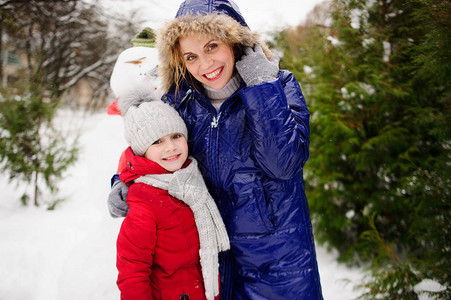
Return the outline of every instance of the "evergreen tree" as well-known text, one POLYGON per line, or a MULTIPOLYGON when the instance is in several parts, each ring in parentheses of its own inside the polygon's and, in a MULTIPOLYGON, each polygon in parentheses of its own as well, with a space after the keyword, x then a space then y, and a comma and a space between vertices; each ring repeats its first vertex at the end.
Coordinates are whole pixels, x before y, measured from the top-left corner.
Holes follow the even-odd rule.
MULTIPOLYGON (((53 126, 53 120, 62 102, 64 92, 87 74, 92 74, 96 68, 101 68, 106 62, 99 59, 98 53, 103 53, 102 40, 104 31, 98 29, 106 29, 106 25, 98 21, 95 8, 77 0, 68 0, 53 2, 33 1, 3 1, 0 5, 0 29, 2 44, 2 50, 6 49, 26 58, 21 61, 23 67, 15 72, 16 82, 9 82, 2 78, 4 89, 0 90, 0 168, 7 173, 13 182, 31 184, 34 188, 32 194, 34 205, 43 203, 38 198, 45 185, 52 193, 57 191, 57 181, 70 164, 74 162, 77 155, 76 138, 69 139, 53 126)), ((25 194, 21 199, 24 204, 28 203, 29 195, 25 194)), ((52 208, 55 203, 48 201, 52 208)))
MULTIPOLYGON (((109 88, 109 77, 120 50, 130 46, 130 40, 138 31, 135 23, 125 19, 104 15, 96 2, 77 0, 45 1, 36 0, 22 1, 9 0, 0 2, 0 51, 7 50, 22 58, 22 68, 16 70, 13 80, 2 73, 3 67, 0 59, 0 81, 3 87, 0 91, 0 168, 7 173, 12 181, 34 185, 33 199, 34 205, 44 202, 38 198, 45 185, 51 192, 57 192, 57 182, 69 166, 75 161, 78 152, 76 135, 67 136, 59 129, 54 127, 53 120, 59 109, 64 104, 73 106, 70 102, 75 99, 67 93, 82 79, 86 79, 93 91, 91 108, 99 107, 109 88)), ((28 202, 28 194, 21 198, 24 204, 28 202)), ((50 203, 51 208, 56 203, 50 203)))
POLYGON ((371 262, 371 274, 361 286, 368 289, 362 298, 417 299, 419 294, 428 292, 419 290, 418 283, 426 279, 433 279, 445 288, 431 295, 439 299, 451 298, 449 279, 451 245, 449 241, 450 231, 450 140, 451 50, 450 2, 445 0, 382 0, 376 1, 354 0, 333 0, 332 5, 332 27, 316 26, 300 26, 295 30, 283 31, 275 40, 284 52, 282 66, 293 70, 303 85, 311 112, 311 155, 306 167, 307 192, 318 240, 340 251, 340 260, 348 262, 371 262))
MULTIPOLYGON (((37 199, 44 185, 53 192, 57 192, 57 181, 68 166, 75 161, 77 154, 76 135, 69 136, 53 126, 53 119, 62 105, 77 107, 73 102, 77 99, 68 92, 82 79, 86 79, 93 91, 92 99, 86 108, 97 108, 102 105, 109 88, 109 77, 120 50, 130 46, 130 40, 138 31, 135 18, 123 16, 119 17, 104 14, 98 2, 75 0, 47 1, 34 0, 23 1, 8 0, 0 2, 0 51, 7 50, 22 58, 13 76, 9 77, 2 73, 3 65, 0 59, 0 81, 3 87, 0 91, 0 168, 18 183, 32 183, 34 187, 33 200, 35 206, 44 201, 37 199)), ((29 196, 25 195, 22 199, 25 204, 29 196)))
MULTIPOLYGON (((57 193, 57 182, 62 176, 64 171, 76 160, 78 151, 77 145, 77 138, 72 137, 72 141, 59 130, 55 129, 52 123, 56 109, 55 105, 44 96, 30 93, 28 88, 22 94, 16 89, 14 94, 3 92, 0 101, 0 158, 1 166, 9 175, 10 181, 14 181, 18 184, 23 183, 31 184, 33 188, 32 196, 34 205, 38 206, 43 202, 38 200, 44 185, 53 193, 57 193)), ((58 200, 53 199, 46 201, 51 209, 57 204, 58 200)), ((31 196, 25 193, 22 197, 22 203, 26 205, 31 196)))

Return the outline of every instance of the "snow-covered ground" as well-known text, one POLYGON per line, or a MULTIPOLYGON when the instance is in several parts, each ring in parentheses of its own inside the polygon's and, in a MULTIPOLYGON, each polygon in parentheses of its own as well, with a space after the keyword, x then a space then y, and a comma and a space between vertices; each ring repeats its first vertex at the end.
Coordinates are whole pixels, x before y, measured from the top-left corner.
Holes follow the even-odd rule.
MULTIPOLYGON (((73 126, 83 128, 80 142, 81 150, 79 160, 67 173, 60 185, 59 196, 67 198, 51 212, 43 207, 22 207, 18 199, 27 187, 9 184, 5 173, 0 175, 0 300, 102 300, 119 299, 119 292, 115 283, 117 272, 115 265, 115 246, 116 238, 122 219, 112 219, 108 212, 106 201, 110 188, 109 179, 116 170, 117 162, 121 152, 126 146, 123 136, 121 116, 109 116, 102 112, 82 118, 81 114, 68 111, 63 111, 60 117, 61 126, 68 127, 73 126)), ((353 299, 360 294, 352 288, 362 280, 362 270, 349 269, 335 261, 335 255, 328 253, 323 247, 318 247, 317 252, 324 299, 329 300, 344 300, 353 299)))

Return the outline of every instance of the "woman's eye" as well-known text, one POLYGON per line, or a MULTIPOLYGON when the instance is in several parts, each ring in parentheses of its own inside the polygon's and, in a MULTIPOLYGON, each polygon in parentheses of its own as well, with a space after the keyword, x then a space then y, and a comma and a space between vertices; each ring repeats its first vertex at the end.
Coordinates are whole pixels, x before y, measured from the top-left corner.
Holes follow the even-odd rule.
POLYGON ((215 43, 212 44, 211 43, 208 47, 209 52, 210 51, 218 47, 219 46, 215 43))
POLYGON ((161 140, 158 140, 156 141, 151 145, 156 145, 161 143, 161 140))
POLYGON ((195 59, 197 57, 193 55, 189 55, 191 56, 187 56, 186 59, 187 61, 191 61, 195 59))
POLYGON ((181 134, 174 134, 173 137, 173 139, 177 139, 181 138, 181 134))

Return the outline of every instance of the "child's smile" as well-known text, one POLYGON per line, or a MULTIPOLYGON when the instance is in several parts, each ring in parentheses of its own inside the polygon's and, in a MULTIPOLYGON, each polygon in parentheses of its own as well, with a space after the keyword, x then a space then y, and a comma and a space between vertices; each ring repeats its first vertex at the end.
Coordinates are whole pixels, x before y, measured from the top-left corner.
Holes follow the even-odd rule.
POLYGON ((162 158, 163 160, 168 161, 174 161, 178 159, 181 155, 182 154, 177 154, 169 157, 163 158, 162 158))
POLYGON ((182 167, 186 160, 188 156, 188 147, 187 142, 185 136, 181 133, 174 133, 163 136, 152 144, 147 150, 145 154, 146 158, 157 163, 166 170, 170 172, 174 172, 178 170, 182 167))

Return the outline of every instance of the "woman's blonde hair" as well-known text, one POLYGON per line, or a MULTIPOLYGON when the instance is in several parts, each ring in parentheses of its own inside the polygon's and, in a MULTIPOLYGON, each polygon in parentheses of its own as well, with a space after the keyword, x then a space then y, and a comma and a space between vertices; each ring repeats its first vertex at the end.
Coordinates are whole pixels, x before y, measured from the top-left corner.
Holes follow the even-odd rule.
POLYGON ((269 60, 272 56, 272 53, 264 42, 261 41, 258 34, 250 31, 248 27, 242 25, 229 16, 222 14, 211 13, 206 15, 186 15, 175 19, 167 23, 159 32, 157 39, 157 45, 160 59, 159 72, 162 79, 163 89, 167 92, 173 85, 178 90, 184 79, 195 88, 199 89, 199 83, 187 72, 181 51, 179 41, 181 37, 191 35, 201 37, 212 37, 225 43, 231 46, 236 60, 240 59, 243 51, 244 47, 252 47, 256 44, 260 44, 269 60))

